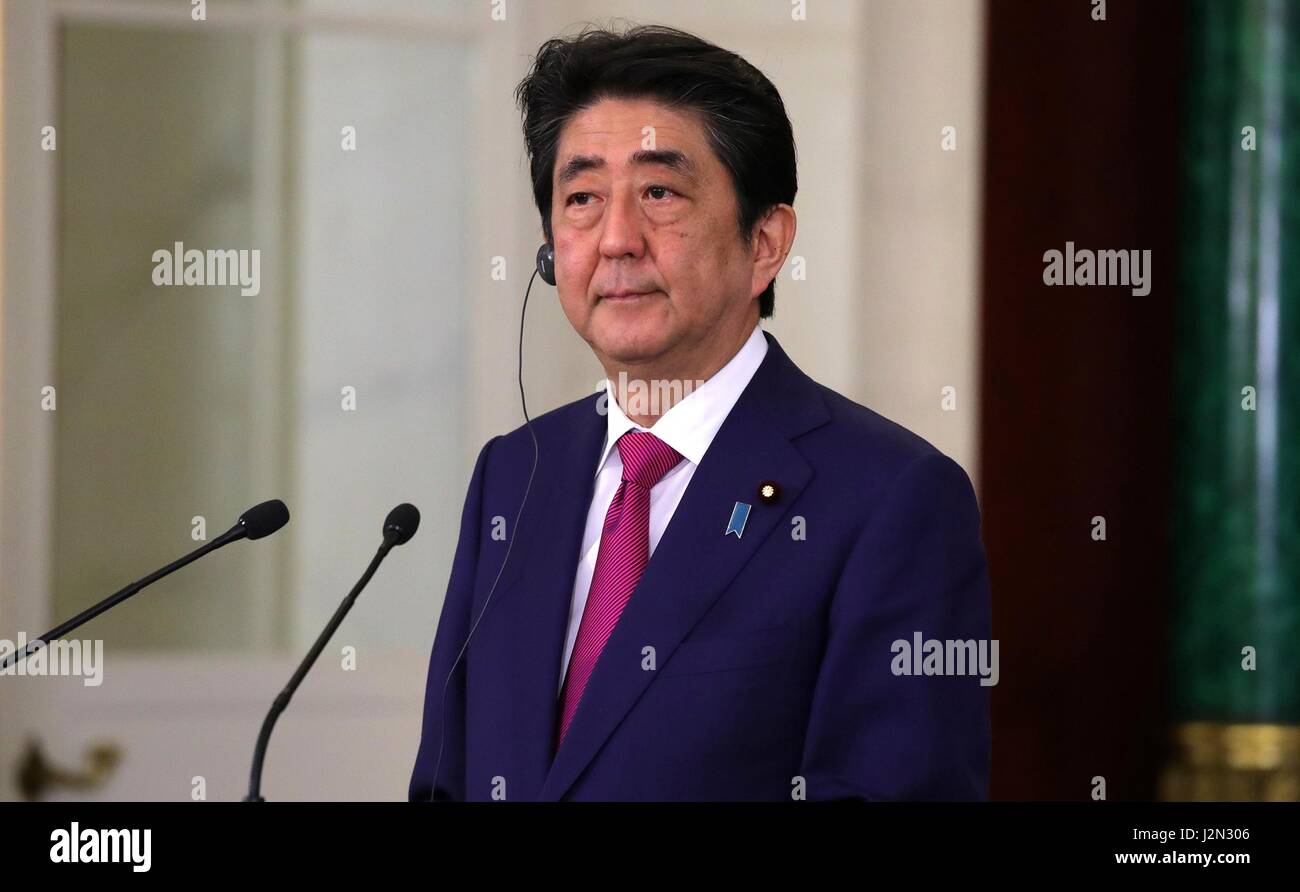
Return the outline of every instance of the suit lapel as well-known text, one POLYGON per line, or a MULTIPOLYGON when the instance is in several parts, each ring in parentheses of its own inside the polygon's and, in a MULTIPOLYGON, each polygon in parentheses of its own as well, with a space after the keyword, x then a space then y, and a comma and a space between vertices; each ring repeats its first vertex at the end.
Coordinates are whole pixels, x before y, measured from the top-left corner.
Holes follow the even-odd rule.
MULTIPOLYGON (((564 741, 551 766, 539 798, 556 801, 565 794, 655 677, 641 668, 643 647, 654 646, 658 664, 666 660, 775 529, 812 477, 812 470, 790 441, 792 437, 824 422, 829 417, 816 386, 794 366, 769 334, 769 348, 762 364, 722 425, 693 476, 640 581, 597 662, 564 741), (742 536, 723 535, 736 501, 752 505, 742 536), (775 505, 763 505, 756 496, 759 483, 771 479, 781 483, 782 499, 775 505)), ((576 553, 564 553, 569 565, 552 569, 572 585, 576 553)), ((550 678, 552 714, 558 675, 550 678)), ((584 519, 591 486, 582 511, 584 519)))

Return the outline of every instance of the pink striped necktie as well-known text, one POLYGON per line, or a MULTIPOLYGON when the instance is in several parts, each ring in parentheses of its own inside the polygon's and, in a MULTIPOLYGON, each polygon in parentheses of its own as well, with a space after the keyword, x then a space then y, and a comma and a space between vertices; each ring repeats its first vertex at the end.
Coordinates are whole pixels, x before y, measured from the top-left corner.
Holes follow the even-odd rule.
POLYGON ((557 749, 565 736, 598 658, 641 577, 649 557, 649 509, 651 488, 683 458, 678 452, 649 432, 629 430, 616 443, 623 464, 622 479, 606 514, 592 580, 561 695, 561 720, 555 744, 557 749))

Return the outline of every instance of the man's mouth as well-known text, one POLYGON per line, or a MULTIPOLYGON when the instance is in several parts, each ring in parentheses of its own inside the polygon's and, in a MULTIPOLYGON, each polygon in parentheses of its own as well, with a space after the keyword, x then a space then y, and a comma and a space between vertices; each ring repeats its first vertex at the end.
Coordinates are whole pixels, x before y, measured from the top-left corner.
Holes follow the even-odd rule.
POLYGON ((622 301, 632 301, 649 295, 655 293, 653 290, 649 291, 635 291, 624 290, 611 292, 601 295, 601 300, 609 300, 617 302, 622 301))

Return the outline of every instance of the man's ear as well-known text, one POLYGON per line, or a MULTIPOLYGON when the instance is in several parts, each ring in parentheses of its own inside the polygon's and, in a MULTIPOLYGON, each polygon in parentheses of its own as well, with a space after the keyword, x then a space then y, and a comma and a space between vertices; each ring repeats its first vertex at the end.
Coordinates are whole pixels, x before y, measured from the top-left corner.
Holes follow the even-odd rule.
POLYGON ((755 296, 761 294, 779 273, 791 249, 797 227, 797 218, 793 208, 786 204, 777 204, 767 211, 757 224, 751 242, 751 251, 754 262, 751 290, 755 296))

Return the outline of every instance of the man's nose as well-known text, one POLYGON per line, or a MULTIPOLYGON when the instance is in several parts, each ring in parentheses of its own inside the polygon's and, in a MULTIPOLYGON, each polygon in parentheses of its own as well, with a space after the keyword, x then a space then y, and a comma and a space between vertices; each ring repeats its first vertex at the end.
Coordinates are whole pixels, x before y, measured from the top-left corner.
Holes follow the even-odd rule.
POLYGON ((638 257, 643 253, 644 247, 643 218, 635 197, 621 192, 612 195, 607 205, 602 222, 603 228, 600 241, 601 254, 611 259, 617 259, 628 256, 638 257))

